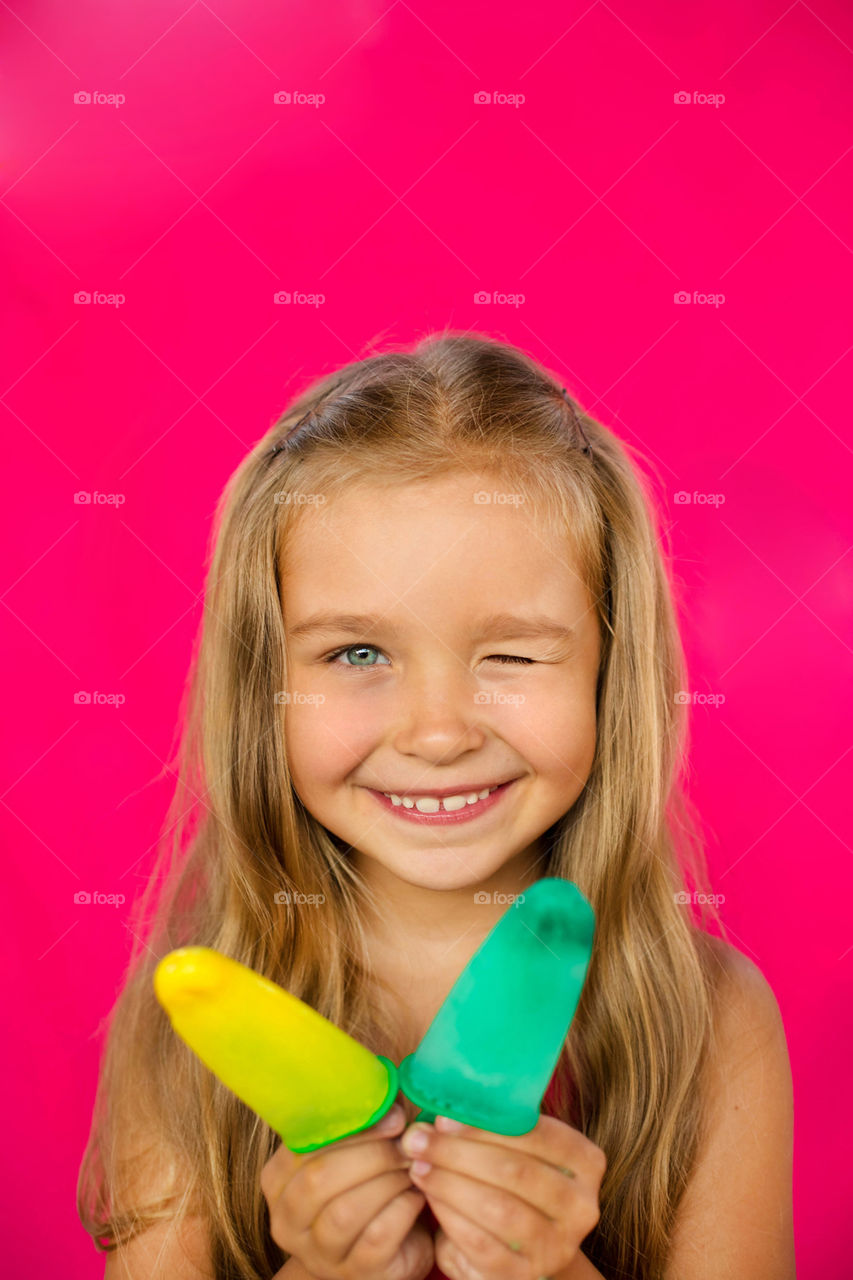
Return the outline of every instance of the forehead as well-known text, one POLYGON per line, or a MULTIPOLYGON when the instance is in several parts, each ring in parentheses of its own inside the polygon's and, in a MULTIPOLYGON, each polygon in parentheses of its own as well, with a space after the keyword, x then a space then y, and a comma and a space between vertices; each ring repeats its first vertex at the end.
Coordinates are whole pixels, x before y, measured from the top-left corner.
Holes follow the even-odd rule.
POLYGON ((300 507, 286 535, 281 566, 287 623, 301 620, 307 612, 326 607, 354 613, 387 612, 401 618, 410 613, 463 618, 475 608, 484 615, 502 609, 525 609, 538 612, 560 610, 567 623, 588 610, 590 602, 569 531, 558 531, 534 509, 527 495, 498 487, 494 479, 477 474, 426 481, 397 489, 361 484, 339 494, 300 507))

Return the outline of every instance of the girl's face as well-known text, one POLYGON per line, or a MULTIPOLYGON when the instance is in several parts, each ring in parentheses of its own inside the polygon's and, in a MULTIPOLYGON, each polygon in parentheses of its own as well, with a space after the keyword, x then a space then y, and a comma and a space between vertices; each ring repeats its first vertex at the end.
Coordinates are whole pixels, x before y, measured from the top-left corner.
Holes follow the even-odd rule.
POLYGON ((350 855, 365 877, 389 877, 428 889, 458 889, 481 885, 510 863, 531 866, 540 855, 539 838, 576 802, 591 769, 595 746, 595 695, 599 658, 599 623, 566 541, 549 532, 515 496, 494 492, 486 476, 458 476, 393 490, 357 488, 320 506, 303 507, 282 566, 288 679, 285 725, 286 746, 295 790, 314 818, 353 849, 350 855), (435 814, 435 792, 466 796, 508 782, 490 798, 435 814), (412 808, 384 798, 383 792, 416 801, 412 808), (534 632, 546 617, 552 630, 534 632), (321 631, 317 615, 329 615, 321 631))

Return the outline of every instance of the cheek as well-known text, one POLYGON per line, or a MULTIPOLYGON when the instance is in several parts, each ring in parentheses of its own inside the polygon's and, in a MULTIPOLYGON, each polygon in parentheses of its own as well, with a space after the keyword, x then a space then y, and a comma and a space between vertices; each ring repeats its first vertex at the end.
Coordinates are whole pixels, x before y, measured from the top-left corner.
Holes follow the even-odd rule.
MULTIPOLYGON (((502 731, 525 758, 535 763, 538 774, 551 776, 587 771, 591 765, 596 746, 596 718, 594 697, 580 696, 570 699, 551 696, 530 697, 514 713, 502 716, 502 731)), ((507 714, 514 709, 506 708, 507 714)))
POLYGON ((374 743, 370 726, 363 712, 346 701, 327 698, 323 703, 294 705, 288 708, 285 717, 285 740, 288 762, 294 781, 301 793, 319 786, 337 784, 365 758, 374 743))

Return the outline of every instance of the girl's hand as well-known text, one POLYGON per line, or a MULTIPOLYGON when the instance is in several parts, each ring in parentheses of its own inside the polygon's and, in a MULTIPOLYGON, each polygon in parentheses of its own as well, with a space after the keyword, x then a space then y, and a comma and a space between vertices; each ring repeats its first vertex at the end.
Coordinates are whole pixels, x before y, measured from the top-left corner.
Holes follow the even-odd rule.
POLYGON ((269 1206, 271 1238, 297 1261, 317 1280, 424 1280, 434 1264, 433 1243, 424 1225, 415 1222, 425 1203, 423 1194, 413 1187, 395 1140, 402 1130, 406 1116, 398 1104, 375 1126, 312 1152, 298 1155, 282 1144, 263 1167, 260 1186, 269 1206))
POLYGON ((414 1183, 423 1189, 442 1230, 435 1237, 435 1263, 452 1280, 534 1280, 555 1275, 574 1261, 582 1241, 599 1220, 599 1189, 607 1164, 603 1151, 577 1130, 555 1118, 543 1115, 533 1130, 521 1137, 508 1137, 437 1116, 435 1126, 419 1123, 408 1128, 399 1145, 415 1159, 410 1174, 414 1183), (423 1131, 429 1142, 423 1151, 414 1151, 414 1136, 423 1131), (420 1161, 429 1162, 427 1171, 418 1171, 420 1161))

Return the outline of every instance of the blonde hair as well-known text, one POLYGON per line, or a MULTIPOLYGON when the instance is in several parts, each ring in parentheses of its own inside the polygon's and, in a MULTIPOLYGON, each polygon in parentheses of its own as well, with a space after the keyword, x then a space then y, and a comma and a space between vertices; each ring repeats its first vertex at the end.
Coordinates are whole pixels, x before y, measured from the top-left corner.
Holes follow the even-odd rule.
POLYGON ((701 1139, 703 1112, 697 1081, 708 1057, 716 977, 706 922, 721 924, 702 893, 701 924, 682 903, 688 890, 707 887, 701 836, 682 782, 687 740, 685 663, 650 488, 629 447, 582 409, 539 364, 514 347, 479 336, 447 332, 428 336, 410 350, 369 356, 317 381, 292 404, 232 474, 217 510, 202 625, 187 684, 175 790, 153 873, 134 912, 136 942, 110 1022, 89 1137, 79 1173, 78 1213, 100 1249, 113 1248, 157 1221, 199 1213, 208 1223, 215 1277, 269 1277, 287 1258, 270 1238, 259 1173, 279 1139, 207 1071, 175 1035, 153 994, 152 969, 167 950, 187 943, 215 947, 284 986, 377 1052, 394 1056, 396 1029, 369 995, 371 972, 363 925, 371 899, 337 839, 306 810, 291 786, 278 691, 287 688, 280 567, 299 504, 275 498, 288 491, 333 496, 354 484, 398 486, 466 471, 492 474, 509 489, 522 492, 569 539, 596 610, 602 642, 597 693, 597 742, 591 773, 578 801, 548 832, 544 873, 574 880, 595 907, 598 933, 588 979, 545 1106, 601 1146, 609 1160, 601 1191, 601 1219, 583 1249, 604 1275, 648 1279, 662 1275, 675 1214, 701 1139), (275 901, 280 890, 325 894, 325 908, 306 913, 275 901))

